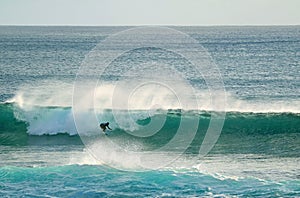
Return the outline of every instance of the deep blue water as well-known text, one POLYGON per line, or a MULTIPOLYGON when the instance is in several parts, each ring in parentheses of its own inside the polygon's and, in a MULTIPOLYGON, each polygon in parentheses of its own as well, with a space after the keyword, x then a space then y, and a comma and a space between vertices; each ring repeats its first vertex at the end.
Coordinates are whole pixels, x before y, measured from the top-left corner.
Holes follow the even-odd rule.
POLYGON ((153 43, 163 43, 169 39, 175 43, 158 48, 151 46, 142 46, 143 42, 137 39, 149 37, 132 34, 112 45, 103 47, 106 39, 118 32, 130 29, 130 27, 26 27, 0 26, 0 197, 234 197, 300 197, 299 153, 300 149, 300 26, 245 27, 171 27, 186 34, 197 42, 210 64, 215 63, 221 76, 226 96, 225 109, 219 108, 218 104, 222 104, 222 96, 218 90, 209 90, 208 79, 215 79, 215 73, 204 76, 183 56, 168 49, 174 44, 183 51, 193 50, 194 44, 187 45, 176 39, 176 35, 149 33, 153 43), (205 143, 205 136, 212 118, 220 119, 224 114, 224 124, 220 135, 214 134, 219 139, 207 155, 201 156, 201 145, 205 143), (93 56, 92 51, 109 56, 117 51, 124 49, 136 41, 141 47, 123 53, 112 61, 100 74, 98 56, 93 56), (107 132, 107 137, 99 130, 98 123, 108 121, 113 130, 107 132), (73 91, 77 91, 76 85, 85 87, 79 94, 80 98, 74 98, 73 91), (174 156, 177 158, 158 168, 155 165, 174 156), (91 96, 85 86, 97 82, 91 96), (89 104, 90 98, 94 99, 93 103, 89 104), (172 146, 167 147, 174 138, 172 146), (216 103, 212 103, 212 95, 216 103), (124 105, 123 100, 129 103, 124 105), (90 67, 83 70, 86 65, 90 67))

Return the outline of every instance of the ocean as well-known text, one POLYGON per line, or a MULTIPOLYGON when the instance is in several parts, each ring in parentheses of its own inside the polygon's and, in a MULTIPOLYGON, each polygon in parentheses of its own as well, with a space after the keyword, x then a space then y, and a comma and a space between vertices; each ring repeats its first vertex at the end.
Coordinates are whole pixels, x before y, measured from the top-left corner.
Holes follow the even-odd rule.
POLYGON ((0 26, 0 197, 300 197, 300 26, 234 26, 188 27, 137 27, 14 26, 0 26), (109 122, 112 129, 103 133, 98 126, 102 122, 109 122))

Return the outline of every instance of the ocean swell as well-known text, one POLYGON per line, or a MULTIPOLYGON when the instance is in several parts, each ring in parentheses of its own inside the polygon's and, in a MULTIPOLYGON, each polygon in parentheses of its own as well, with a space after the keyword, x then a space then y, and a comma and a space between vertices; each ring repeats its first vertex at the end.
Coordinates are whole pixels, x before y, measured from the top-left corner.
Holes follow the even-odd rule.
MULTIPOLYGON (((173 137, 176 133, 182 118, 184 118, 190 122, 198 122, 198 129, 195 138, 200 145, 210 122, 211 115, 216 115, 219 113, 213 111, 179 110, 154 110, 150 111, 142 110, 135 110, 129 111, 108 109, 99 111, 90 111, 97 116, 98 122, 109 121, 113 130, 111 133, 111 138, 130 139, 135 139, 157 145, 162 145, 173 137), (154 120, 160 120, 164 121, 162 127, 155 133, 147 138, 135 137, 132 133, 137 132, 144 126, 146 126, 154 120), (117 122, 113 117, 117 114, 118 118, 117 122)), ((22 108, 14 103, 4 103, 0 105, 0 132, 2 145, 13 144, 21 144, 29 136, 44 136, 64 134, 68 136, 78 136, 74 121, 71 107, 47 107, 33 106, 29 108, 22 108)), ((268 136, 278 134, 299 134, 300 124, 300 114, 296 113, 263 113, 227 112, 224 125, 222 130, 222 134, 233 135, 236 137, 243 136, 255 136, 259 135, 268 136)), ((92 131, 94 133, 101 133, 97 123, 90 123, 87 115, 85 122, 87 135, 92 131)), ((185 126, 187 133, 191 132, 189 126, 185 126)))

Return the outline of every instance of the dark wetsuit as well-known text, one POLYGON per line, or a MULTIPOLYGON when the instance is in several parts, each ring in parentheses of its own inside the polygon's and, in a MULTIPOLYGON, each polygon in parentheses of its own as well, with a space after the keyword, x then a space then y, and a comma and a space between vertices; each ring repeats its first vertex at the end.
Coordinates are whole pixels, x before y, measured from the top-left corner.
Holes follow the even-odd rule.
POLYGON ((100 127, 105 133, 106 127, 111 130, 111 128, 109 126, 109 122, 105 123, 102 123, 101 122, 100 127))

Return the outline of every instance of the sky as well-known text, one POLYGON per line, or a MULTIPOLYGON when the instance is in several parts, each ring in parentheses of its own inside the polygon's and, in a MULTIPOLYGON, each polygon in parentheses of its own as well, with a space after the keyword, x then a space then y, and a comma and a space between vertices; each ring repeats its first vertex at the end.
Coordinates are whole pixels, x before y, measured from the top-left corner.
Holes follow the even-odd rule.
POLYGON ((0 0, 0 25, 300 25, 300 0, 0 0))

